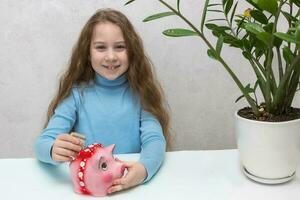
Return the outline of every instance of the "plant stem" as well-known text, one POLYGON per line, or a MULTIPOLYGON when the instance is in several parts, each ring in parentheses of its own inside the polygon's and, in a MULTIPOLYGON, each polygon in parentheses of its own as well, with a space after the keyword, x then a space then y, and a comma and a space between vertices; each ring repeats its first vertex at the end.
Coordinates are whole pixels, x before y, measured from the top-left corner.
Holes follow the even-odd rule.
MULTIPOLYGON (((271 41, 268 46, 267 62, 266 69, 267 74, 266 81, 266 90, 269 91, 270 91, 270 78, 272 71, 272 66, 273 48, 274 38, 275 40, 274 34, 276 31, 281 8, 285 2, 281 0, 279 6, 278 5, 278 10, 275 16, 275 18, 271 36, 271 41)), ((274 109, 272 103, 271 95, 270 92, 267 92, 266 97, 266 108, 267 112, 272 113, 272 112, 274 109)), ((273 81, 275 81, 274 79, 273 81)))
POLYGON ((181 12, 180 9, 180 0, 177 0, 177 9, 179 13, 181 12))
POLYGON ((300 16, 300 8, 299 8, 295 17, 296 17, 296 18, 300 16))
POLYGON ((278 108, 280 104, 281 104, 284 99, 285 95, 284 97, 283 92, 285 92, 286 85, 289 80, 292 73, 295 67, 300 67, 299 63, 300 61, 300 54, 298 54, 294 59, 291 65, 289 65, 278 87, 278 89, 274 97, 274 101, 273 103, 274 109, 278 108))
POLYGON ((260 62, 255 58, 252 56, 252 61, 256 62, 255 63, 259 68, 259 69, 262 73, 265 79, 266 79, 266 72, 264 68, 260 62))
MULTIPOLYGON (((257 116, 260 114, 254 100, 250 97, 249 93, 246 92, 244 87, 238 78, 227 64, 222 58, 220 55, 217 55, 217 60, 223 65, 226 70, 230 75, 237 85, 245 97, 252 109, 253 113, 257 116)), ((209 48, 210 49, 215 52, 215 50, 214 48, 201 32, 188 20, 180 13, 164 1, 163 0, 159 0, 159 2, 160 2, 172 11, 186 22, 199 36, 206 44, 209 48)))
MULTIPOLYGON (((237 36, 234 31, 232 25, 228 19, 228 17, 225 13, 224 11, 224 14, 226 21, 230 28, 230 30, 234 37, 238 37, 237 36)), ((223 10, 225 10, 224 5, 223 6, 223 10)))
POLYGON ((294 98, 296 91, 297 93, 297 88, 299 83, 300 69, 300 59, 299 59, 295 66, 297 67, 294 71, 290 80, 289 84, 288 93, 289 95, 287 97, 287 103, 286 107, 291 107, 292 101, 294 98))
POLYGON ((278 64, 279 76, 279 80, 281 80, 283 76, 283 72, 282 63, 280 50, 277 46, 276 49, 278 60, 278 64))
MULTIPOLYGON (((201 24, 201 25, 200 29, 202 34, 204 35, 204 31, 203 30, 206 17, 206 10, 202 13, 201 24)), ((209 5, 209 0, 206 0, 205 3, 205 4, 204 8, 207 9, 208 3, 209 5)))
MULTIPOLYGON (((289 6, 290 10, 289 8, 289 14, 292 15, 292 13, 293 9, 291 0, 289 2, 289 6)), ((291 21, 288 17, 287 22, 288 20, 288 27, 291 28, 291 24, 292 26, 291 21)), ((291 44, 292 43, 288 42, 288 48, 291 49, 291 44)), ((286 69, 287 67, 287 62, 286 64, 286 69)))
POLYGON ((266 88, 266 83, 262 75, 261 74, 260 69, 259 71, 255 64, 253 59, 250 59, 249 61, 256 75, 258 82, 259 86, 264 97, 265 100, 266 90, 265 92, 266 88))

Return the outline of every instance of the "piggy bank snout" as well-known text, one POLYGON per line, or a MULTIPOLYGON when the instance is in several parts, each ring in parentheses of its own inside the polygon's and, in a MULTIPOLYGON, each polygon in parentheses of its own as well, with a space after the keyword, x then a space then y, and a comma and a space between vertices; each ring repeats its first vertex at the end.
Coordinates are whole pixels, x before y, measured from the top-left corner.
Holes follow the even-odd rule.
POLYGON ((121 177, 122 177, 124 173, 126 168, 124 164, 119 162, 117 163, 116 163, 114 171, 116 173, 116 177, 120 178, 121 177))
POLYGON ((119 171, 122 177, 124 173, 126 168, 125 163, 124 165, 123 161, 119 160, 121 159, 115 158, 115 161, 120 171, 119 171))

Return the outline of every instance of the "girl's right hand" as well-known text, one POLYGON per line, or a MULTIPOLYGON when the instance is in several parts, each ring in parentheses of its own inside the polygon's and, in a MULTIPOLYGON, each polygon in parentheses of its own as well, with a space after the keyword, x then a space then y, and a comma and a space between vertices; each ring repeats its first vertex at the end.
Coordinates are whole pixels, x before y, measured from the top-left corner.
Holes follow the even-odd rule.
POLYGON ((71 161, 75 158, 79 151, 83 149, 83 144, 81 140, 69 134, 62 134, 57 137, 52 147, 51 155, 53 160, 59 162, 66 162, 71 161))

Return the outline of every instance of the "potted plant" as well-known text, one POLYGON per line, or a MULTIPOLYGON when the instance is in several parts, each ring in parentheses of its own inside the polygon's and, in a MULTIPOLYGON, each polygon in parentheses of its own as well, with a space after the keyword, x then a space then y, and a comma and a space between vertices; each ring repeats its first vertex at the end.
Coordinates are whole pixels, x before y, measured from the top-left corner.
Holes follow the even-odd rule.
MULTIPOLYGON (((299 89, 300 63, 300 0, 246 0, 251 8, 244 8, 245 12, 237 13, 239 0, 218 0, 220 2, 205 0, 200 27, 196 26, 184 16, 180 9, 181 1, 177 0, 177 6, 173 7, 164 0, 157 0, 169 10, 145 18, 144 22, 174 15, 187 24, 191 29, 174 28, 163 31, 164 35, 172 37, 197 36, 208 46, 207 54, 222 65, 236 84, 242 94, 236 101, 245 98, 249 106, 236 112, 236 134, 241 163, 244 173, 250 178, 261 183, 274 184, 288 181, 293 178, 300 159, 300 109, 291 107, 296 93, 299 89), (252 84, 243 84, 222 56, 222 48, 224 44, 241 50, 240 56, 248 61, 251 69, 256 75, 256 82, 252 84), (218 38, 215 46, 207 38, 205 30, 210 30, 212 34, 218 38), (279 19, 284 25, 278 31, 279 19), (262 97, 260 102, 257 97, 258 89, 262 97)), ((126 5, 136 1, 130 0, 126 5)))

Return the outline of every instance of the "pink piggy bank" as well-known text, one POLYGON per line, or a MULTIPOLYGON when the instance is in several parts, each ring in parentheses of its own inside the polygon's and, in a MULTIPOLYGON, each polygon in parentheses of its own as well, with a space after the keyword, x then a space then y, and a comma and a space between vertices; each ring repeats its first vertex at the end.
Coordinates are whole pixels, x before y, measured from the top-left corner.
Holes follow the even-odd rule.
POLYGON ((97 196, 103 196, 107 195, 107 190, 112 184, 113 180, 122 177, 124 173, 125 168, 123 164, 120 160, 113 158, 112 153, 115 146, 114 144, 109 146, 105 148, 100 144, 95 143, 80 151, 77 156, 70 164, 70 170, 75 193, 97 196))

